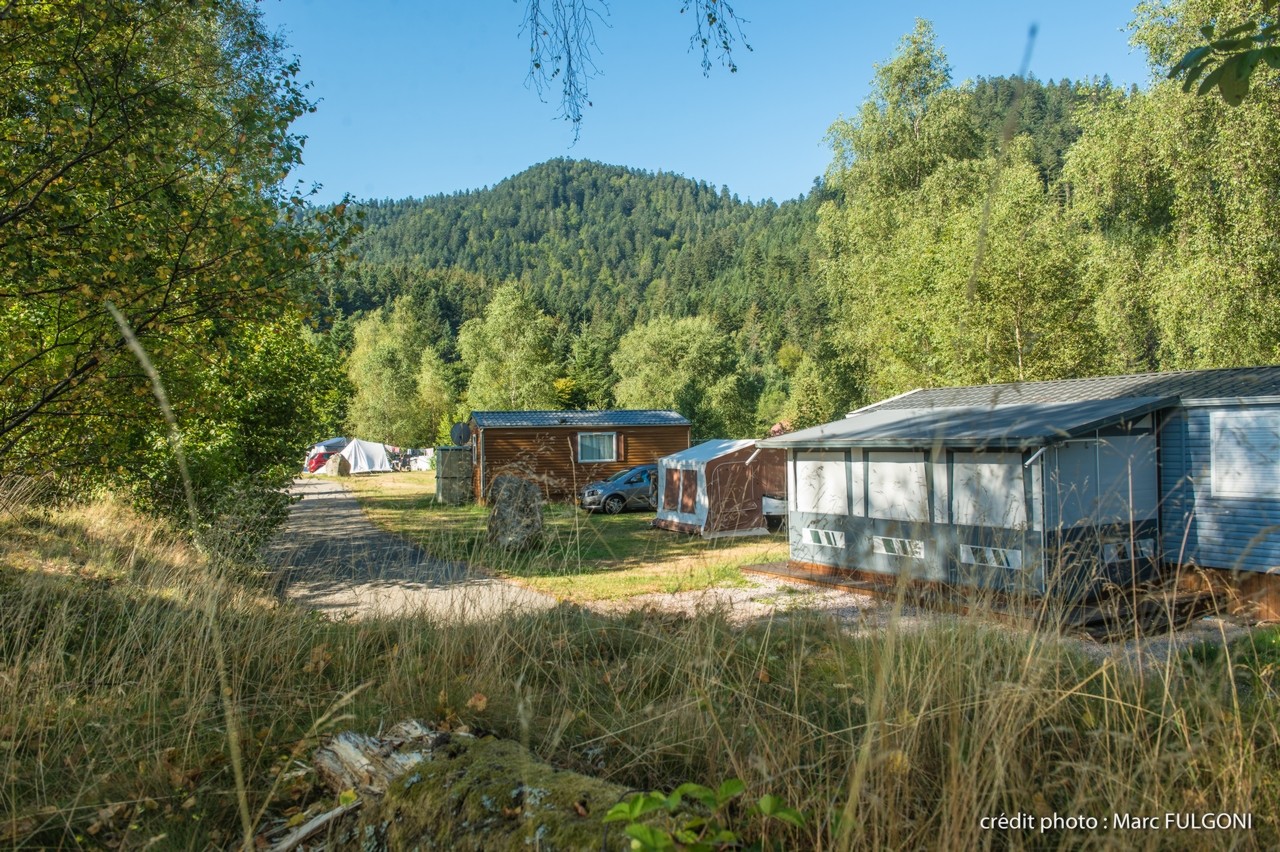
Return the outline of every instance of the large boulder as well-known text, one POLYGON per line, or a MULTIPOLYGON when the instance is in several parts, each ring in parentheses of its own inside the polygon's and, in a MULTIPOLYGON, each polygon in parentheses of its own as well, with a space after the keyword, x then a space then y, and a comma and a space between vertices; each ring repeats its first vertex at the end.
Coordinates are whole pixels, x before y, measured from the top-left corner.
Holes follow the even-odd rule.
POLYGON ((488 521, 488 541, 504 549, 516 551, 530 548, 540 540, 543 528, 542 505, 542 492, 536 484, 516 476, 503 474, 495 477, 490 486, 489 498, 491 509, 488 521))
MULTIPOLYGON (((604 814, 629 793, 625 787, 545 764, 517 743, 505 740, 433 734, 427 741, 391 742, 375 753, 364 748, 365 760, 345 785, 365 803, 355 818, 328 832, 327 846, 341 850, 423 849, 525 852, 533 849, 556 852, 590 849, 622 852, 631 846, 620 825, 603 823, 604 814), (366 784, 369 777, 391 760, 390 783, 366 784)), ((338 785, 330 781, 318 753, 317 770, 335 790, 338 785)))
POLYGON ((340 454, 335 454, 326 462, 320 471, 325 475, 346 477, 351 475, 351 465, 350 460, 340 454))

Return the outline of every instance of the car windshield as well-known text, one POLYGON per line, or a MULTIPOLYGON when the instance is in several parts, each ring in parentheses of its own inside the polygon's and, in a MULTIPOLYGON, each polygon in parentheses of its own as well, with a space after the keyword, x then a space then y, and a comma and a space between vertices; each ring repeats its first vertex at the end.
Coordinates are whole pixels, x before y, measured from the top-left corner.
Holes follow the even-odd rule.
POLYGON ((629 469, 616 473, 607 479, 608 482, 615 482, 623 479, 630 475, 633 471, 629 469))

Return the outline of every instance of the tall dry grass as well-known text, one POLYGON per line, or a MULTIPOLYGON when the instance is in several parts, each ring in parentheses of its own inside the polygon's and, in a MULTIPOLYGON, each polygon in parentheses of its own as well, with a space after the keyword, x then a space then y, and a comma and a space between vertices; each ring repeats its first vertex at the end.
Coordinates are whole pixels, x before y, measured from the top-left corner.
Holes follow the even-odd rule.
MULTIPOLYGON (((373 731, 412 716, 520 740, 542 758, 645 790, 741 777, 755 795, 772 792, 811 816, 808 829, 770 838, 788 848, 1273 848, 1280 844, 1276 700, 1267 651, 1199 653, 1138 670, 1084 654, 1055 638, 959 617, 897 622, 872 632, 802 612, 740 627, 714 611, 690 619, 651 612, 608 618, 571 606, 464 625, 422 617, 334 622, 263 595, 254 574, 192 547, 177 529, 138 516, 119 502, 105 500, 60 507, 11 500, 0 523, 0 845, 8 847, 233 848, 251 835, 325 800, 304 762, 319 735, 339 727, 373 731), (1252 813, 1251 831, 1201 831, 985 830, 982 817, 1161 815, 1167 812, 1252 813)), ((741 812, 738 827, 751 838, 767 828, 741 812)))

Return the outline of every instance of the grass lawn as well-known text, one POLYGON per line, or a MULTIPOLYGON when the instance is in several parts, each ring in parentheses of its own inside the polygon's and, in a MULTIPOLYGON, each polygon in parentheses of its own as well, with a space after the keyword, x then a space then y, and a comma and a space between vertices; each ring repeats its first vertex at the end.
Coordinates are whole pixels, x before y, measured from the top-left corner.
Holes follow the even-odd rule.
POLYGON ((699 537, 650 528, 651 512, 624 513, 619 515, 588 514, 568 504, 551 503, 544 508, 545 544, 532 552, 513 555, 485 544, 487 508, 474 505, 450 506, 435 502, 435 472, 406 472, 345 479, 368 516, 381 527, 416 542, 437 557, 466 561, 519 581, 526 586, 571 601, 618 599, 653 592, 675 592, 746 583, 739 570, 742 564, 786 559, 787 547, 785 531, 769 535, 704 540, 699 537))
MULTIPOLYGON (((192 545, 180 527, 145 517, 112 497, 65 505, 6 502, 0 489, 0 849, 253 849, 341 803, 309 766, 316 743, 341 730, 375 733, 396 720, 417 719, 519 742, 540 759, 639 790, 670 790, 687 781, 712 787, 739 778, 748 790, 727 823, 746 843, 774 849, 1253 849, 1280 849, 1280 632, 1273 628, 1224 647, 1204 644, 1140 672, 1110 658, 1097 661, 1043 635, 966 619, 853 634, 824 614, 733 625, 716 612, 657 618, 646 612, 600 613, 570 604, 470 623, 438 622, 424 614, 340 621, 276 599, 258 571, 192 545), (1113 814, 1146 815, 1251 814, 1251 828, 1123 830, 1106 822, 1113 814), (801 827, 780 827, 746 807, 766 793, 807 815, 801 827), (1030 829, 991 827, 991 817, 1036 817, 1030 829), (1096 819, 1096 827, 1064 827, 1067 817, 1096 819)), ((545 551, 540 556, 589 582, 638 571, 662 551, 639 536, 646 515, 572 520, 564 511, 554 521, 578 531, 580 564, 545 551)), ((425 528, 449 527, 460 551, 477 537, 483 514, 473 509, 437 510, 428 499, 429 477, 361 480, 370 502, 395 516, 437 520, 425 528)), ((756 540, 716 549, 672 535, 673 559, 724 560, 756 540)), ((482 824, 441 826, 439 836, 484 837, 482 824)), ((364 803, 372 827, 386 812, 371 798, 364 803)), ((523 789, 521 765, 513 765, 511 787, 523 789)))

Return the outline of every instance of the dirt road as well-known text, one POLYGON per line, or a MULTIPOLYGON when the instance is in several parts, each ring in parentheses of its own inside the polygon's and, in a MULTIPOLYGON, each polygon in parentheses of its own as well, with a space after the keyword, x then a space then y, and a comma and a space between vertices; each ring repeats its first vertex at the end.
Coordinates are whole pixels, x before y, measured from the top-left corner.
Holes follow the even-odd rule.
POLYGON ((286 524, 264 549, 264 559, 279 571, 281 594, 297 603, 341 617, 395 616, 426 612, 436 617, 472 620, 496 617, 514 610, 547 608, 555 604, 555 599, 470 570, 465 564, 435 559, 410 542, 379 529, 366 518, 353 495, 336 479, 298 478, 291 487, 291 495, 302 498, 293 504, 286 524))

